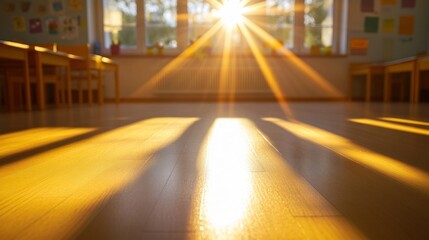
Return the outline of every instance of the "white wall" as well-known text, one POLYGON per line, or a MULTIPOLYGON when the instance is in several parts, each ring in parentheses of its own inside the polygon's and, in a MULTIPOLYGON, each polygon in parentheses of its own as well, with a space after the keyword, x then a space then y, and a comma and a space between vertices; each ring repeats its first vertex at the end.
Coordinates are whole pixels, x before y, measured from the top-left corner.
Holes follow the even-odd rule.
MULTIPOLYGON (((327 58, 315 57, 313 58, 303 58, 301 63, 297 63, 293 61, 279 58, 268 58, 268 64, 276 79, 279 86, 280 86, 285 98, 297 98, 302 99, 313 98, 322 99, 343 98, 347 96, 348 86, 348 61, 346 57, 331 57, 327 58), (316 75, 312 75, 309 69, 313 69, 316 75)), ((116 57, 115 59, 120 65, 121 93, 121 98, 138 99, 156 97, 157 88, 154 88, 151 92, 141 91, 147 89, 147 82, 151 79, 169 63, 174 58, 163 57, 159 58, 155 57, 116 57)), ((220 62, 220 58, 206 59, 191 59, 189 63, 175 71, 176 77, 180 74, 187 72, 187 73, 195 71, 195 74, 202 74, 203 81, 207 80, 211 77, 203 74, 210 72, 213 73, 214 66, 220 66, 215 61, 220 62)), ((253 60, 247 58, 245 67, 243 64, 237 64, 237 70, 246 68, 249 71, 255 72, 258 67, 257 63, 253 60)), ((113 97, 113 82, 109 81, 106 85, 106 97, 110 98, 113 97)), ((176 86, 179 92, 184 93, 181 89, 193 90, 182 79, 183 83, 176 86)), ((265 81, 263 77, 257 78, 260 85, 264 85, 265 81)), ((255 89, 259 92, 264 92, 264 89, 255 89)), ((217 67, 216 71, 220 71, 220 67, 217 67)))

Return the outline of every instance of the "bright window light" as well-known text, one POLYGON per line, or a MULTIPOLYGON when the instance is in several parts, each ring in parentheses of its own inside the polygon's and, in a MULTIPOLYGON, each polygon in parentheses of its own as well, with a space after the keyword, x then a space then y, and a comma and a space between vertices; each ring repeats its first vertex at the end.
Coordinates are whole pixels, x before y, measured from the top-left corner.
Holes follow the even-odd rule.
POLYGON ((239 24, 243 21, 244 5, 240 0, 225 0, 222 7, 219 10, 218 15, 226 27, 231 28, 239 24))

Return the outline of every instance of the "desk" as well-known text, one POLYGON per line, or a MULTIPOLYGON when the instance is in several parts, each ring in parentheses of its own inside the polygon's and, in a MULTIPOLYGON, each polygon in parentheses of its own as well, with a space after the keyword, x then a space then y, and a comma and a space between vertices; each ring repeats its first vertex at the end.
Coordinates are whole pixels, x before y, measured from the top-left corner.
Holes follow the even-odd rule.
POLYGON ((391 75, 397 73, 410 72, 410 102, 412 103, 416 102, 415 92, 416 80, 415 75, 416 61, 416 57, 411 57, 402 59, 394 61, 384 63, 385 70, 384 87, 384 101, 387 102, 391 100, 391 75))
POLYGON ((384 74, 384 66, 380 64, 354 64, 350 66, 350 97, 354 96, 353 95, 353 77, 355 76, 364 75, 366 76, 365 81, 365 101, 371 101, 371 92, 372 80, 372 76, 376 74, 384 74))
POLYGON ((419 57, 417 58, 416 69, 416 82, 414 92, 415 90, 415 101, 418 102, 420 101, 420 87, 421 83, 420 74, 421 71, 429 71, 429 56, 427 55, 428 56, 419 57))
POLYGON ((29 47, 28 45, 11 42, 5 41, 0 41, 0 58, 11 60, 23 61, 24 80, 25 104, 25 109, 30 112, 32 103, 31 102, 30 85, 28 61, 28 51, 29 47))

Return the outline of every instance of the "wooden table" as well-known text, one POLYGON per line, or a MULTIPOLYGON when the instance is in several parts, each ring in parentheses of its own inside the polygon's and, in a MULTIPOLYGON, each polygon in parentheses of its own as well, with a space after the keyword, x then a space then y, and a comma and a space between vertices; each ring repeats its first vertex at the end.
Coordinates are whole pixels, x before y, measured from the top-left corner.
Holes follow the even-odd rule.
POLYGON ((376 74, 384 74, 384 66, 381 64, 373 64, 365 63, 363 64, 354 64, 350 66, 350 72, 349 70, 350 78, 350 97, 354 96, 353 95, 353 77, 356 76, 363 75, 366 77, 365 80, 365 101, 371 101, 371 92, 372 80, 373 82, 372 76, 376 74))
POLYGON ((416 63, 416 82, 414 92, 415 90, 415 101, 418 102, 420 101, 420 89, 421 81, 420 77, 421 75, 421 71, 429 71, 429 55, 425 55, 427 56, 418 57, 416 63))
POLYGON ((417 100, 415 95, 416 79, 415 75, 416 63, 416 57, 408 57, 410 58, 405 58, 398 60, 384 63, 385 68, 384 89, 384 101, 387 102, 391 100, 391 77, 393 74, 409 72, 410 74, 410 102, 414 104, 417 100))
POLYGON ((28 51, 30 47, 28 45, 17 43, 5 41, 0 41, 0 58, 11 60, 23 61, 24 81, 25 103, 25 109, 30 112, 32 105, 31 100, 29 70, 28 63, 29 65, 28 56, 28 51))

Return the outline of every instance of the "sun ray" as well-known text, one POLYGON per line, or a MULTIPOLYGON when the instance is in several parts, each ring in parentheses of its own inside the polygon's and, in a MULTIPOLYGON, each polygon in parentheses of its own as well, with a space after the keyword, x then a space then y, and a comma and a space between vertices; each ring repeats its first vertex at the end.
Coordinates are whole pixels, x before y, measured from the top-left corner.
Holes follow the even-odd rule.
POLYGON ((331 85, 327 80, 301 60, 297 56, 287 49, 281 44, 275 38, 255 24, 251 21, 243 17, 243 24, 251 30, 262 39, 270 44, 273 49, 280 51, 280 55, 289 60, 293 63, 314 82, 327 92, 336 96, 340 96, 341 95, 338 89, 331 85))
POLYGON ((292 119, 294 119, 294 115, 287 104, 284 100, 284 95, 280 86, 279 85, 277 80, 269 65, 257 45, 254 39, 251 35, 248 29, 243 24, 239 24, 238 26, 242 33, 249 46, 251 51, 257 62, 259 67, 267 82, 270 88, 285 114, 292 119))
POLYGON ((204 34, 196 41, 190 46, 182 52, 179 56, 174 59, 162 69, 158 72, 131 95, 134 97, 137 96, 147 91, 149 92, 155 87, 157 82, 164 76, 170 73, 170 72, 178 67, 193 54, 198 50, 218 32, 222 28, 222 23, 219 21, 214 25, 204 34))
POLYGON ((231 51, 231 40, 232 32, 230 29, 226 29, 225 34, 224 46, 220 71, 219 92, 219 97, 225 91, 227 86, 226 85, 227 80, 229 80, 228 73, 230 69, 231 51))

